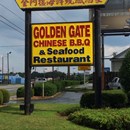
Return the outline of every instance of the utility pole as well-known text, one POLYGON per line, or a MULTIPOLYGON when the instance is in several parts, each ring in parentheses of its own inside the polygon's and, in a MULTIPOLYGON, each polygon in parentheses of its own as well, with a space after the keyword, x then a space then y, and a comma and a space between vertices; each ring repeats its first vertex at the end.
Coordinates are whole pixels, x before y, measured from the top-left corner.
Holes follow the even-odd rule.
POLYGON ((9 80, 9 72, 10 74, 9 69, 9 56, 11 53, 12 52, 8 52, 7 55, 7 69, 8 81, 8 85, 10 83, 9 80))
POLYGON ((95 85, 95 104, 97 108, 100 108, 102 105, 102 99, 101 88, 102 84, 101 80, 102 82, 101 77, 101 59, 102 61, 101 56, 101 19, 100 12, 100 8, 95 8, 94 11, 95 19, 94 24, 95 28, 94 26, 95 32, 95 43, 94 41, 95 45, 95 76, 94 74, 95 78, 95 83, 94 81, 95 85))
POLYGON ((34 107, 31 103, 31 11, 27 10, 29 11, 25 11, 25 94, 24 103, 24 107, 25 115, 30 115, 33 110, 33 106, 34 107))
POLYGON ((1 56, 2 60, 2 82, 3 84, 4 74, 3 76, 4 72, 4 56, 1 56))

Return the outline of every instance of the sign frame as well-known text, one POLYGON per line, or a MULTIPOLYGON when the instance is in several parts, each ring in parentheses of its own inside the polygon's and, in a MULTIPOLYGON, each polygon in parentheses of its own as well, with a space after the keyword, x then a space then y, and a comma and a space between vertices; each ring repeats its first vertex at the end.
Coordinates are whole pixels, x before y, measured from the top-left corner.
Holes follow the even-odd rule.
MULTIPOLYGON (((83 6, 84 0, 81 0, 81 4, 80 2, 76 5, 67 6, 63 5, 59 6, 56 6, 52 7, 54 6, 50 6, 44 7, 46 6, 37 7, 33 7, 29 6, 31 7, 26 7, 24 8, 20 7, 19 3, 17 2, 21 0, 15 0, 19 8, 24 11, 29 10, 33 11, 48 10, 61 10, 76 9, 91 8, 95 8, 96 7, 101 8, 105 7, 105 6, 109 0, 105 0, 99 1, 101 0, 95 0, 95 1, 95 5, 93 1, 93 3, 89 3, 88 5, 86 4, 87 5, 84 4, 83 6), (100 3, 96 3, 97 2, 98 2, 98 1, 103 3, 98 4, 100 3)), ((73 2, 77 0, 72 0, 73 2)))
MULTIPOLYGON (((81 65, 79 66, 93 65, 94 63, 94 23, 91 21, 89 21, 85 22, 87 21, 84 21, 80 22, 63 22, 49 23, 35 23, 31 24, 31 29, 33 25, 44 25, 42 26, 47 25, 45 26, 50 25, 54 25, 61 24, 59 25, 65 24, 67 27, 68 24, 72 24, 70 25, 74 24, 78 24, 83 23, 81 24, 86 23, 84 24, 89 23, 92 25, 92 30, 91 28, 92 32, 92 36, 89 38, 92 38, 92 41, 89 43, 93 45, 91 46, 92 50, 91 49, 92 56, 92 63, 88 64, 90 63, 75 64, 71 63, 73 64, 64 64, 66 63, 60 64, 55 64, 57 63, 49 64, 33 64, 32 59, 33 61, 32 57, 33 59, 33 53, 32 55, 33 51, 34 51, 32 45, 33 47, 33 38, 31 38, 32 42, 31 40, 31 64, 32 68, 34 65, 34 67, 43 66, 68 66, 68 65, 73 66, 77 66, 81 65)), ((66 47, 68 47, 67 45, 66 47)), ((33 30, 32 31, 33 33, 33 30)), ((32 37, 32 34, 31 35, 32 37)))

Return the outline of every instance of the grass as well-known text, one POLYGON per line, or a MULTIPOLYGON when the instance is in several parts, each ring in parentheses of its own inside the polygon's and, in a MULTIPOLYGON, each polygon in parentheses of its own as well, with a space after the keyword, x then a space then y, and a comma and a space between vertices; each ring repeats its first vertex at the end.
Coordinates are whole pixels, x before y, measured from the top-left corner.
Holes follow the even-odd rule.
POLYGON ((80 126, 73 123, 67 120, 66 121, 66 117, 62 117, 56 112, 61 111, 62 111, 70 107, 76 106, 73 104, 35 104, 35 109, 33 113, 31 115, 27 116, 23 114, 24 112, 19 110, 19 105, 15 105, 14 104, 4 107, 0 107, 0 130, 92 130, 92 129, 80 126))

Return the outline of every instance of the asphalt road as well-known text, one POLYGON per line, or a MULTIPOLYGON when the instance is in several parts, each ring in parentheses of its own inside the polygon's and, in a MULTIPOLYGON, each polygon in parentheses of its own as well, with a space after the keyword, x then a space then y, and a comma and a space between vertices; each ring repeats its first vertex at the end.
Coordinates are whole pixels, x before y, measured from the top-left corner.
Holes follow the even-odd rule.
POLYGON ((11 84, 7 85, 0 85, 0 88, 4 88, 10 92, 10 94, 12 94, 16 93, 17 89, 20 87, 25 86, 20 84, 16 84, 12 85, 13 84, 9 85, 11 84))
MULTIPOLYGON (((65 103, 69 104, 67 103, 76 104, 80 102, 81 95, 82 97, 83 92, 63 92, 60 96, 49 99, 39 100, 35 100, 31 102, 34 103, 65 103)), ((0 87, 0 88, 4 88, 8 90, 10 93, 16 93, 17 89, 22 86, 24 85, 3 85, 1 86, 0 87)), ((85 87, 89 89, 93 88, 92 87, 92 84, 85 83, 87 84, 83 85, 80 85, 76 87, 81 87, 81 88, 85 87)), ((22 101, 11 101, 8 103, 20 103, 24 101, 22 101)))

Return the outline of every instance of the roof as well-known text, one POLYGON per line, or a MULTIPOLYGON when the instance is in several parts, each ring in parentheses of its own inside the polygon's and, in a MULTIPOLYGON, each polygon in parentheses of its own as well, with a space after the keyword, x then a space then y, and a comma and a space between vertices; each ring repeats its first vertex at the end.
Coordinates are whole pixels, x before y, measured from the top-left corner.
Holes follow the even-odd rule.
POLYGON ((127 54, 128 51, 130 51, 130 47, 120 53, 111 58, 110 60, 119 59, 124 59, 126 54, 127 54))
POLYGON ((130 4, 130 0, 109 0, 105 6, 105 8, 100 9, 104 12, 108 12, 120 10, 129 12, 128 9, 129 11, 130 4))

